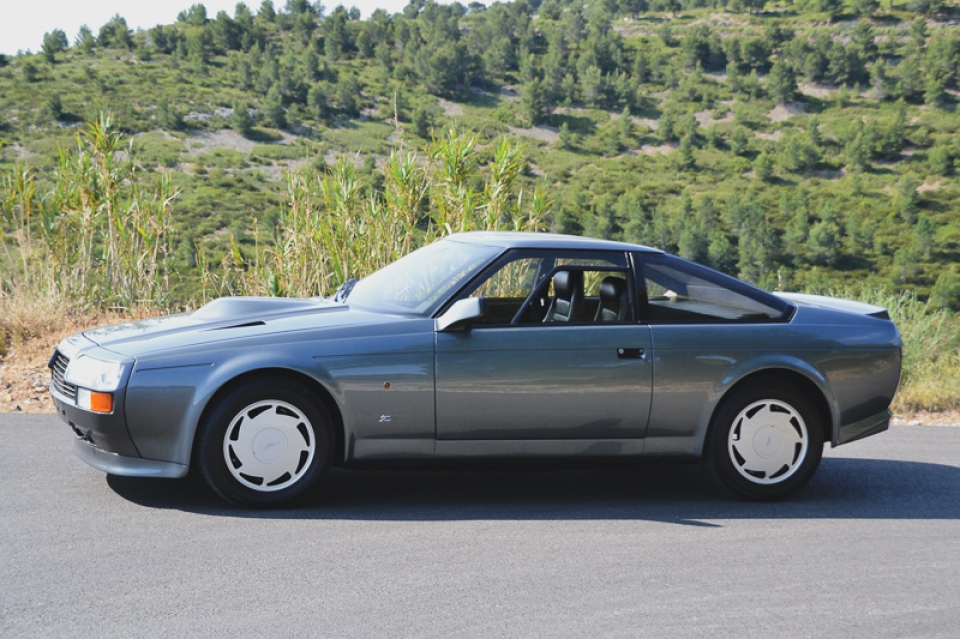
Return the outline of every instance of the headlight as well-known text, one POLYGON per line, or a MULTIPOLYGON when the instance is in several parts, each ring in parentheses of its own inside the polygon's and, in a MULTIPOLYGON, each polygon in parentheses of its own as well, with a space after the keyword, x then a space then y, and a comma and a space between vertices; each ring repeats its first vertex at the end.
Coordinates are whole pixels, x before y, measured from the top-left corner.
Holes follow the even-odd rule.
POLYGON ((119 386, 123 371, 123 364, 118 362, 107 362, 87 356, 80 356, 70 362, 64 376, 65 380, 74 385, 98 391, 116 391, 119 386))

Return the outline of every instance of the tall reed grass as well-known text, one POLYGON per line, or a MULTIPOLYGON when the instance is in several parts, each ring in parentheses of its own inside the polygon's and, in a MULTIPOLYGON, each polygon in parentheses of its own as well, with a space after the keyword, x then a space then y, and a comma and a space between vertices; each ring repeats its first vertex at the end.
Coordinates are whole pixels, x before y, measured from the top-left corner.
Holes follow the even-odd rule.
POLYGON ((527 202, 517 183, 527 164, 522 158, 523 147, 504 137, 494 143, 493 158, 488 167, 478 166, 477 135, 458 133, 452 129, 426 147, 423 154, 399 149, 392 152, 382 169, 385 184, 380 191, 366 193, 356 171, 354 158, 341 157, 334 166, 319 170, 308 166, 286 175, 286 202, 275 233, 265 241, 257 234, 253 255, 244 255, 236 241, 218 273, 206 268, 204 292, 305 297, 329 294, 348 279, 366 276, 409 252, 451 233, 476 230, 538 231, 544 226, 551 204, 544 189, 536 185, 527 202), (478 173, 487 176, 481 189, 475 189, 472 185, 478 173))
POLYGON ((103 113, 78 133, 74 149, 62 149, 50 188, 41 192, 36 175, 22 164, 2 179, 0 195, 0 228, 4 233, 0 247, 0 331, 16 340, 42 330, 51 318, 66 311, 87 312, 107 310, 128 311, 141 306, 167 308, 173 284, 169 260, 172 236, 171 205, 177 196, 166 173, 153 180, 142 180, 129 145, 125 143, 110 115, 103 113))
POLYGON ((4 181, 4 200, 0 208, 6 228, 12 228, 16 243, 14 248, 3 242, 6 266, 0 288, 0 295, 16 294, 38 296, 43 292, 76 301, 83 308, 109 308, 126 309, 146 304, 164 307, 172 286, 168 264, 172 231, 169 220, 171 202, 178 196, 171 187, 168 174, 163 174, 151 184, 141 182, 132 154, 109 115, 102 114, 77 134, 77 147, 72 150, 62 149, 51 189, 43 194, 37 192, 36 178, 29 169, 19 164, 4 181))
POLYGON ((881 288, 826 290, 826 295, 858 300, 886 308, 901 334, 903 345, 902 374, 900 388, 893 408, 899 412, 922 410, 939 411, 960 409, 960 320, 947 310, 935 308, 912 292, 893 292, 881 288))

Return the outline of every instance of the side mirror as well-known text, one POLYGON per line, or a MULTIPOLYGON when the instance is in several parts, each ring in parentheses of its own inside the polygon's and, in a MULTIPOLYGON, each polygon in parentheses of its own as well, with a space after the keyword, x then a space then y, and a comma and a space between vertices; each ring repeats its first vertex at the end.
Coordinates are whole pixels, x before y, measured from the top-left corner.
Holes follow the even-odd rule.
POLYGON ((468 330, 472 321, 484 316, 486 298, 476 297, 457 300, 446 312, 437 319, 437 330, 447 332, 468 330))

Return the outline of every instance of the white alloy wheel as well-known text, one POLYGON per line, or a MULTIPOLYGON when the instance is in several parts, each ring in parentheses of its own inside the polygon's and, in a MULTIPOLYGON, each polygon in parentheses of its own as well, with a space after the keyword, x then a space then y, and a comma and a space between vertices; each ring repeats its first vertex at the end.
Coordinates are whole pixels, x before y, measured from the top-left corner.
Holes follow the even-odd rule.
POLYGON ((754 484, 767 485, 780 483, 792 476, 800 467, 806 458, 810 440, 806 423, 798 410, 786 402, 773 399, 766 399, 751 403, 740 411, 734 419, 728 434, 727 449, 732 465, 742 477, 754 484))
POLYGON ((223 439, 223 454, 227 469, 236 481, 247 488, 260 492, 275 492, 295 484, 308 472, 317 449, 317 443, 311 423, 301 410, 289 403, 277 400, 265 400, 251 404, 237 413, 225 431, 223 439))

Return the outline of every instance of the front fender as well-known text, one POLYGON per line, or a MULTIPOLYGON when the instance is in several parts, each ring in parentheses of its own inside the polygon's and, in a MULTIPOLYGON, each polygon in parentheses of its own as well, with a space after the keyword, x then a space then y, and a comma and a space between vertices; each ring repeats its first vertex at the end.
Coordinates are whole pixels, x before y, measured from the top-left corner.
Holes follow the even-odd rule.
POLYGON ((264 369, 281 369, 310 377, 326 389, 342 413, 343 393, 336 380, 317 365, 309 350, 291 344, 268 349, 217 351, 200 361, 184 364, 182 355, 173 355, 138 363, 131 376, 126 395, 126 417, 131 436, 143 457, 189 465, 196 431, 204 411, 217 391, 232 380, 245 374, 264 369))

